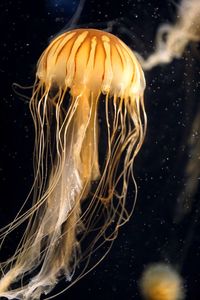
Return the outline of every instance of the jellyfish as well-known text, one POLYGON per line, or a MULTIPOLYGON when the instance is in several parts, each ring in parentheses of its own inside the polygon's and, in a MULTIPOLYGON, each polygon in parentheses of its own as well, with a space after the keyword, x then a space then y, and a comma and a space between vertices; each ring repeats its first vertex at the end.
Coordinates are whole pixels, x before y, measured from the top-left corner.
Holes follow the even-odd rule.
POLYGON ((168 265, 164 263, 155 263, 157 264, 152 264, 147 267, 144 271, 141 278, 140 283, 141 294, 143 295, 144 299, 151 300, 181 300, 185 298, 183 285, 183 281, 181 277, 172 266, 168 265))
POLYGON ((34 181, 32 190, 33 204, 27 211, 21 210, 11 224, 7 225, 1 232, 1 246, 8 234, 24 222, 26 222, 26 230, 13 256, 1 264, 0 296, 10 299, 40 299, 41 294, 48 294, 63 276, 69 282, 69 286, 82 277, 101 261, 109 250, 109 246, 94 265, 89 268, 90 256, 107 242, 111 245, 117 235, 119 227, 128 221, 133 211, 137 194, 137 189, 133 172, 133 165, 136 156, 143 144, 147 123, 143 97, 145 85, 145 81, 142 69, 134 54, 127 45, 114 35, 106 32, 94 29, 75 29, 59 35, 54 39, 40 57, 37 66, 36 78, 30 102, 30 108, 35 128, 34 171, 34 181), (135 188, 135 194, 127 208, 126 201, 128 183, 131 177, 135 188), (76 276, 77 270, 82 266, 81 272, 76 276), (99 144, 103 145, 100 150, 99 144))
POLYGON ((182 0, 178 8, 177 17, 177 22, 173 25, 163 24, 159 27, 156 38, 155 52, 153 53, 145 60, 138 54, 138 56, 140 59, 143 69, 149 70, 156 66, 160 64, 167 64, 172 62, 176 58, 181 58, 185 49, 190 42, 200 42, 200 4, 199 0, 182 0))

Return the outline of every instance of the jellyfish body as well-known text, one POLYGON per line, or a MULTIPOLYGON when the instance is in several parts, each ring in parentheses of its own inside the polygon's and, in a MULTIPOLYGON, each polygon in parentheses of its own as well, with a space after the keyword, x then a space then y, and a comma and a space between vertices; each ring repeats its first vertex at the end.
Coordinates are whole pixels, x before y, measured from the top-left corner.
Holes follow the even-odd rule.
POLYGON ((85 266, 75 281, 82 277, 86 273, 91 254, 101 247, 105 241, 111 241, 115 239, 120 226, 128 220, 133 210, 135 202, 135 196, 129 212, 126 207, 126 201, 127 187, 130 175, 134 180, 132 167, 135 157, 143 143, 146 126, 146 118, 143 100, 145 82, 142 70, 134 54, 120 39, 109 33, 92 29, 79 29, 66 32, 56 37, 45 50, 38 62, 36 78, 30 105, 35 127, 35 141, 34 164, 35 178, 33 188, 33 205, 28 211, 17 216, 1 235, 2 241, 14 229, 24 221, 28 222, 26 231, 21 242, 12 258, 1 264, 2 276, 0 283, 0 295, 10 299, 39 299, 42 293, 49 293, 62 275, 69 281, 72 279, 78 265, 83 261, 85 266), (105 152, 99 164, 100 109, 104 115, 103 142, 105 152), (84 252, 81 248, 82 243, 89 232, 94 232, 84 252), (16 288, 11 288, 14 282, 19 282, 20 286, 16 288))
POLYGON ((140 283, 141 293, 145 300, 181 300, 185 298, 183 285, 183 281, 180 275, 169 265, 162 263, 158 263, 150 265, 146 268, 142 276, 140 283))

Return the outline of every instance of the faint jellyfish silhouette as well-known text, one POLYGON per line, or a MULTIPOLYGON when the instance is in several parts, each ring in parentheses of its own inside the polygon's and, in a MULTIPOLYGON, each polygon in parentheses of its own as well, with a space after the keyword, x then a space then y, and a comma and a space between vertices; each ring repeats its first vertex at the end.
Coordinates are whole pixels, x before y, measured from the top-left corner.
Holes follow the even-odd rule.
POLYGON ((183 188, 180 192, 178 196, 175 212, 174 221, 178 223, 183 220, 184 217, 192 211, 195 203, 195 195, 198 191, 200 174, 200 141, 199 137, 200 133, 200 107, 198 107, 191 126, 189 137, 187 141, 188 151, 188 160, 185 169, 184 173, 184 177, 185 183, 183 188))
POLYGON ((72 281, 67 288, 87 273, 104 258, 117 234, 119 227, 129 220, 130 216, 133 211, 137 194, 137 189, 133 174, 133 164, 136 156, 142 145, 146 129, 146 117, 143 100, 145 81, 143 72, 134 54, 120 39, 109 33, 93 29, 78 29, 63 33, 54 39, 40 57, 37 68, 37 73, 30 105, 35 127, 35 141, 34 164, 35 178, 33 188, 33 206, 27 212, 18 214, 14 221, 4 229, 1 235, 2 242, 7 235, 24 221, 28 219, 28 225, 22 240, 13 256, 7 261, 1 264, 2 277, 0 283, 0 295, 9 299, 39 299, 42 293, 48 294, 63 275, 68 281, 72 281), (126 202, 128 182, 131 175, 135 188, 135 197, 127 209, 126 202), (109 245, 96 263, 89 267, 91 254, 101 247, 106 241, 109 245), (80 274, 74 276, 81 261, 84 265, 80 274), (99 145, 100 139, 103 146, 103 154, 99 155, 99 145), (85 239, 91 232, 91 238, 85 239), (86 246, 81 249, 84 240, 86 246), (101 140, 99 137, 101 128, 101 140), (99 156, 101 161, 99 165, 99 156), (11 285, 16 282, 15 286, 11 285))
POLYGON ((184 291, 182 278, 180 276, 171 266, 163 263, 157 263, 148 266, 144 271, 140 281, 140 285, 141 293, 145 299, 150 300, 179 300, 184 299, 184 291))
POLYGON ((160 64, 164 64, 171 63, 174 58, 180 58, 189 42, 196 42, 200 41, 200 4, 199 0, 182 0, 177 13, 177 22, 173 25, 163 24, 159 27, 156 38, 155 52, 153 53, 145 60, 138 54, 142 67, 146 70, 152 69, 154 67, 160 64))

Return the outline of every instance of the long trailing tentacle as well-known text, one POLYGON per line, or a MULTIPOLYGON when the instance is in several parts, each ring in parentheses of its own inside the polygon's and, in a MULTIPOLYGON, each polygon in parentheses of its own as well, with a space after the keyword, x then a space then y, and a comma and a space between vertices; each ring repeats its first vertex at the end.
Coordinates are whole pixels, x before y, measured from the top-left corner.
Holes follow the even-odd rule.
POLYGON ((1 267, 5 269, 11 262, 13 267, 2 279, 0 285, 0 291, 2 295, 12 299, 13 297, 21 299, 36 299, 43 292, 51 289, 55 284, 59 275, 64 272, 69 281, 75 268, 76 247, 78 249, 78 243, 76 239, 76 234, 79 229, 79 223, 81 208, 81 199, 87 196, 92 178, 96 180, 99 175, 98 164, 96 156, 97 154, 93 145, 97 145, 96 125, 96 107, 87 102, 89 97, 84 95, 80 95, 72 99, 67 114, 62 106, 64 95, 59 91, 56 99, 55 112, 56 125, 55 134, 52 135, 51 116, 46 108, 46 104, 47 98, 50 102, 49 93, 45 93, 46 96, 39 99, 35 98, 36 103, 32 103, 33 107, 32 111, 34 116, 36 132, 36 148, 35 152, 36 156, 35 164, 36 178, 36 183, 34 194, 34 210, 30 213, 28 226, 18 249, 14 256, 1 267), (33 277, 29 284, 23 287, 9 292, 5 292, 11 283, 17 280, 20 275, 24 275, 38 269, 40 269, 37 275, 33 277), (49 162, 53 163, 51 173, 49 179, 47 166, 49 162), (85 114, 81 111, 84 104, 85 114), (53 148, 56 153, 51 153, 53 148), (90 140, 89 148, 87 145, 90 140))

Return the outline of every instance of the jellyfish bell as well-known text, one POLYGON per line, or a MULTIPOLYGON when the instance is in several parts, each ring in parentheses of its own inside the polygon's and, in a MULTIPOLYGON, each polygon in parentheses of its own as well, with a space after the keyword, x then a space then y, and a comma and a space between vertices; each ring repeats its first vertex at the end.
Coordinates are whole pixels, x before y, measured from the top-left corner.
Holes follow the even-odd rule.
POLYGON ((34 164, 35 177, 33 188, 33 205, 28 211, 17 216, 13 222, 7 226, 0 237, 3 241, 8 234, 24 221, 28 221, 26 232, 13 257, 1 264, 2 276, 0 283, 0 295, 10 299, 40 299, 41 294, 50 292, 61 276, 65 276, 68 282, 72 280, 68 287, 82 277, 91 269, 89 265, 91 254, 97 250, 107 241, 111 242, 116 238, 118 230, 130 217, 134 208, 136 195, 129 212, 126 206, 126 197, 129 178, 131 175, 136 188, 132 167, 135 157, 142 145, 146 129, 146 117, 143 99, 145 84, 143 72, 133 52, 120 39, 109 33, 93 29, 76 29, 57 36, 50 44, 41 56, 38 62, 36 78, 30 103, 30 107, 35 127, 35 141, 34 164), (105 157, 100 157, 101 163, 99 163, 99 127, 100 106, 105 116, 103 146, 105 150, 105 157), (86 248, 82 250, 82 245, 85 238, 92 231, 92 238, 86 248), (76 275, 77 266, 84 260, 84 266, 80 274, 76 275), (11 285, 16 282, 20 283, 20 287, 15 288, 11 285), (90 188, 95 181, 94 189, 90 188), (83 210, 83 203, 87 204, 83 210))
POLYGON ((142 71, 132 51, 120 40, 115 36, 106 32, 94 29, 77 29, 63 34, 57 37, 48 47, 41 57, 38 64, 37 77, 47 86, 51 86, 52 82, 56 82, 64 89, 67 87, 71 89, 71 94, 76 97, 76 90, 78 93, 86 88, 92 92, 98 94, 101 92, 106 94, 108 92, 112 95, 126 94, 131 97, 131 94, 143 94, 145 83, 142 71))
POLYGON ((144 271, 141 278, 140 283, 140 287, 141 293, 144 299, 149 300, 181 300, 185 299, 183 280, 179 273, 170 265, 163 263, 155 263, 148 266, 144 271))

